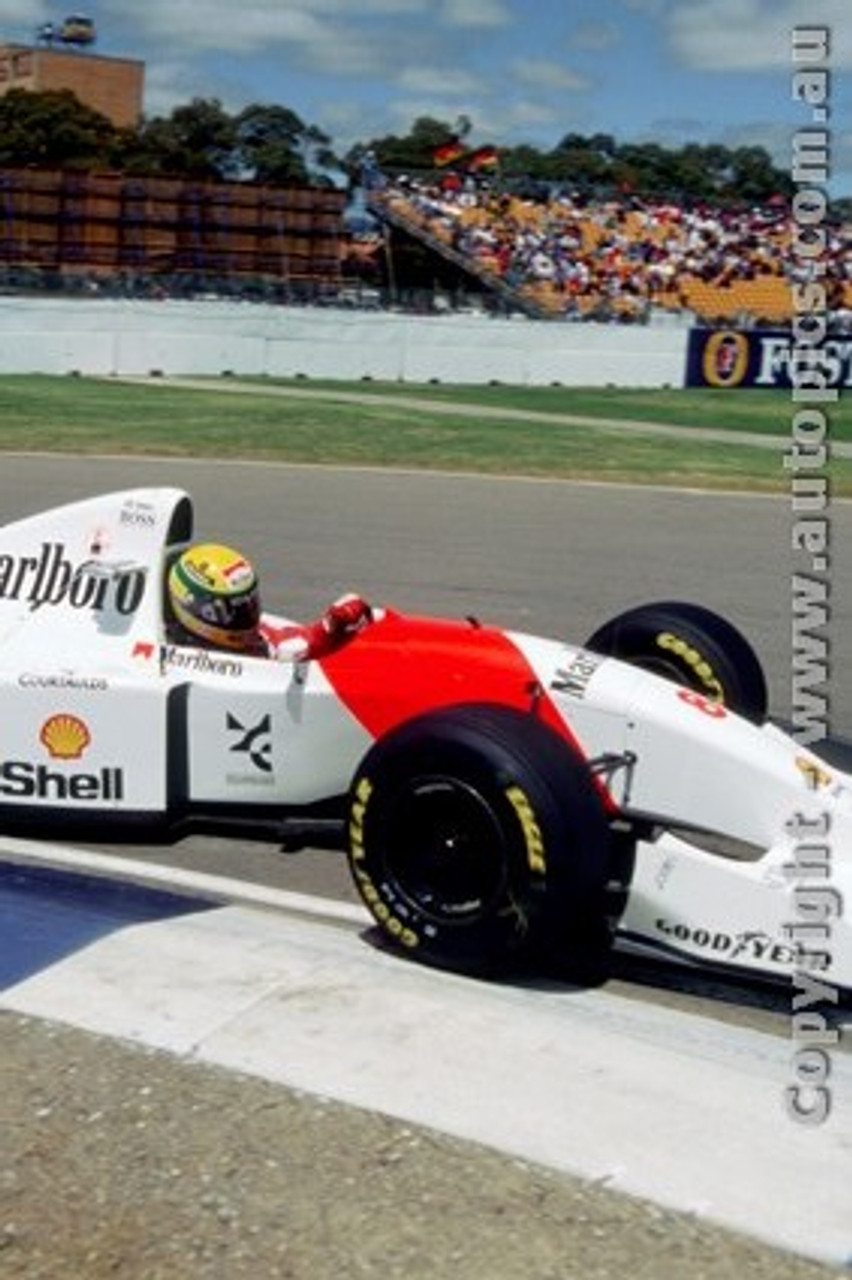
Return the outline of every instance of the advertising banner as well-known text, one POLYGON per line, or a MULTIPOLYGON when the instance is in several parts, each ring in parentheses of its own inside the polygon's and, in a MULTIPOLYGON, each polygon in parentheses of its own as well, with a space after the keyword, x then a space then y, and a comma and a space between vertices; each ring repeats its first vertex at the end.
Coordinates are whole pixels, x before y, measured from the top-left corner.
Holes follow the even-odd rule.
POLYGON ((814 372, 812 383, 822 388, 852 387, 852 335, 837 335, 803 351, 802 343, 795 347, 791 331, 716 329, 697 328, 690 331, 687 352, 685 385, 696 387, 761 387, 792 388, 794 380, 791 376, 791 360, 795 357, 798 369, 797 383, 801 385, 808 380, 803 377, 803 366, 814 372))

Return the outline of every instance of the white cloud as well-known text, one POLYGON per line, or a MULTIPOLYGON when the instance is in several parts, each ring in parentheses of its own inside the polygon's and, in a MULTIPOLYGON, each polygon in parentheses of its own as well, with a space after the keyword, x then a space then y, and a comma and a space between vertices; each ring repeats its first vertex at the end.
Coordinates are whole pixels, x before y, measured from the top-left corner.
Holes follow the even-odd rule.
POLYGON ((565 114, 561 108, 558 110, 545 104, 541 100, 520 98, 501 105, 493 118, 500 138, 512 138, 518 143, 530 141, 530 131, 542 128, 550 128, 561 122, 565 114))
MULTIPOLYGON (((383 103, 381 107, 367 105, 359 98, 336 98, 326 109, 321 125, 332 136, 335 150, 341 153, 356 143, 361 143, 398 131, 396 117, 389 114, 383 103)), ((401 125, 406 131, 413 118, 406 114, 401 125)))
POLYGON ((512 62, 512 72, 519 83, 534 86, 542 90, 563 90, 573 92, 582 91, 589 88, 589 81, 563 64, 545 59, 518 58, 512 62))
POLYGON ((430 62, 448 64, 454 47, 449 32, 436 23, 433 9, 438 0, 286 0, 243 0, 236 16, 232 0, 147 0, 122 16, 127 36, 133 26, 146 46, 184 56, 229 52, 236 58, 260 55, 279 58, 283 77, 291 65, 293 70, 342 77, 361 77, 392 81, 400 67, 430 62))
POLYGON ((198 50, 222 50, 224 46, 234 53, 256 52, 270 46, 295 43, 302 45, 315 43, 324 39, 331 30, 304 6, 280 6, 267 0, 247 0, 241 4, 237 21, 230 0, 151 0, 146 0, 137 11, 136 22, 144 34, 157 40, 168 41, 171 47, 198 50))
POLYGON ((577 114, 577 107, 572 103, 570 107, 555 106, 537 97, 517 97, 513 95, 507 95, 501 98, 493 98, 476 117, 477 133, 487 133, 489 141, 498 145, 523 145, 528 144, 546 149, 567 131, 577 114))
MULTIPOLYGON (((59 18, 64 14, 56 13, 56 5, 51 5, 50 0, 0 0, 0 44, 27 45, 35 40, 38 29, 45 23, 59 18)), ((65 12, 70 12, 70 6, 65 12)))
POLYGON ((469 97, 473 94, 487 91, 487 85, 463 69, 444 66, 410 66, 404 68, 396 78, 395 82, 398 88, 415 95, 432 96, 437 100, 453 97, 469 97))
MULTIPOLYGON (((331 77, 360 78, 380 77, 384 79, 392 76, 395 63, 392 51, 386 43, 370 39, 360 32, 348 30, 337 32, 333 38, 328 37, 305 43, 296 53, 300 70, 307 70, 331 77)), ((282 84, 286 84, 286 67, 282 67, 282 84)), ((399 61, 404 60, 400 50, 399 61)))
POLYGON ((471 118, 477 136, 496 143, 521 142, 554 131, 560 136, 577 107, 566 103, 589 85, 553 57, 520 59, 513 68, 495 63, 488 74, 468 63, 480 45, 469 34, 478 30, 484 37, 514 19, 504 0, 287 0, 244 0, 235 22, 231 0, 145 0, 144 4, 122 13, 126 35, 134 23, 147 46, 159 52, 148 60, 146 114, 162 114, 195 96, 220 98, 227 110, 236 110, 249 101, 282 101, 330 132, 338 149, 363 138, 404 131, 421 115, 453 122, 462 113, 471 118), (316 88, 309 105, 288 90, 289 73, 315 76, 316 88), (344 86, 359 81, 380 87, 381 105, 368 88, 361 103, 344 86), (264 56, 263 90, 253 78, 253 54, 264 56), (205 54, 223 52, 225 31, 231 58, 210 60, 205 54), (542 100, 545 90, 563 96, 558 106, 542 100))
POLYGON ((641 12, 653 17, 662 13, 665 9, 670 0, 622 0, 626 8, 637 12, 641 12))
POLYGON ((441 15, 444 22, 450 26, 466 28, 496 28, 509 25, 514 17, 506 5, 500 0, 443 0, 441 15))
POLYGON ((0 39, 7 40, 18 43, 26 43, 32 39, 38 26, 42 23, 57 16, 47 0, 36 3, 31 0, 0 0, 0 39))
POLYGON ((158 60, 156 67, 146 67, 144 115, 149 119, 159 116, 168 116, 177 105, 183 104, 196 97, 221 99, 227 109, 241 109, 246 103, 226 104, 219 84, 211 85, 192 63, 177 59, 173 60, 158 60))
MULTIPOLYGON (((353 16, 353 11, 358 10, 365 16, 420 14, 428 11, 430 0, 354 0, 320 0, 316 0, 317 7, 344 16, 353 16)), ((310 4, 314 0, 306 0, 310 4)))
POLYGON ((612 48, 622 40, 622 33, 614 23, 609 21, 592 21, 579 24, 570 38, 570 43, 573 48, 589 51, 602 51, 612 48))
POLYGON ((237 82, 243 73, 248 80, 250 72, 241 68, 241 60, 259 55, 278 66, 284 98, 288 71, 340 78, 360 78, 391 81, 399 67, 413 64, 433 51, 438 62, 437 47, 439 38, 432 23, 431 29, 405 21, 405 15, 420 14, 429 0, 359 0, 351 5, 342 0, 290 0, 285 7, 277 0, 244 0, 236 22, 232 0, 147 0, 132 17, 146 46, 157 49, 157 55, 148 59, 149 74, 154 72, 166 49, 168 59, 226 52, 231 55, 227 68, 218 72, 237 82), (356 20, 386 16, 391 12, 403 18, 400 22, 370 23, 356 20))
POLYGON ((797 26, 826 26, 831 34, 830 65, 836 70, 852 67, 852 25, 848 0, 729 0, 688 0, 673 5, 667 21, 669 41, 678 60, 691 69, 724 72, 759 72, 792 67, 791 44, 793 29, 797 26))

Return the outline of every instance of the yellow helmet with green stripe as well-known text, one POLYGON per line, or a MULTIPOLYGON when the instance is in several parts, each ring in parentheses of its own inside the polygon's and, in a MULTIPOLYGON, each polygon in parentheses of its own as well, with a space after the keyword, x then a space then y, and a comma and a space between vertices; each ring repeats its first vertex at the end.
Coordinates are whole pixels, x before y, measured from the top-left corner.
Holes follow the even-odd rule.
POLYGON ((171 568, 168 581, 170 604, 177 622, 193 638, 211 646, 242 650, 256 648, 258 643, 257 628, 260 616, 260 600, 257 576, 251 563, 237 551, 223 544, 197 544, 184 551, 171 568))

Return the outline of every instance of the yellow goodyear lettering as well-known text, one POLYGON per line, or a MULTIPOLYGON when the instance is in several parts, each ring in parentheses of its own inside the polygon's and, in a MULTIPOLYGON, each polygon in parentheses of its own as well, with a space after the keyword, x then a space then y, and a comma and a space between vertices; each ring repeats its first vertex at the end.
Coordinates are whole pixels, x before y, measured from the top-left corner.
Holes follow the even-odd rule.
POLYGON ((712 666, 706 658, 696 649, 679 637, 667 632, 657 634, 656 643, 658 647, 671 652, 682 659, 685 665, 689 667, 710 695, 720 700, 724 699, 723 687, 712 666))
POLYGON ((378 923, 403 946, 410 949, 416 948, 420 942, 418 934, 408 925, 396 917, 382 898, 371 878, 362 868, 354 867, 353 871, 359 892, 363 900, 378 923))
POLYGON ((350 813, 349 828, 351 863, 352 873, 363 901, 379 924, 398 942, 406 948, 413 949, 420 945, 420 938, 413 929, 398 918, 384 901, 368 872, 360 865, 365 857, 364 830, 364 818, 373 788, 372 783, 365 777, 359 780, 355 790, 355 796, 350 813))
POLYGON ((517 786, 512 786, 506 790, 505 794, 517 815, 523 832, 526 847, 528 864, 533 874, 545 875, 547 870, 545 846, 542 834, 531 804, 523 790, 517 786))
POLYGON ((369 875, 357 866, 353 871, 360 894, 366 903, 372 908, 372 905, 380 901, 379 895, 369 875))
POLYGON ((355 798, 351 806, 349 822, 350 851, 353 860, 362 860, 364 856, 364 818, 368 801, 373 789, 372 784, 368 778, 362 777, 357 783, 355 791, 355 798))

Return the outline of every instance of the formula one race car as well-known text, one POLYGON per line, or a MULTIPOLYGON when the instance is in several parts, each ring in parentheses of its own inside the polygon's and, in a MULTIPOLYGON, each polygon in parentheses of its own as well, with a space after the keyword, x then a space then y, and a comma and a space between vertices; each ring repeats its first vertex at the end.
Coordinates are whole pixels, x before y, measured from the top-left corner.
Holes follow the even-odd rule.
POLYGON ((0 831, 66 838, 173 840, 193 830, 276 838, 289 846, 346 847, 355 885, 386 938, 415 958, 464 972, 491 973, 531 958, 561 957, 569 967, 606 956, 613 937, 631 939, 664 954, 781 978, 805 968, 836 987, 852 988, 852 884, 852 776, 767 720, 765 680, 751 647, 729 623, 699 606, 665 602, 631 610, 603 626, 582 646, 484 626, 474 619, 449 621, 375 609, 370 624, 320 657, 286 662, 172 643, 164 584, 169 566, 193 535, 193 503, 182 490, 134 489, 73 504, 0 527, 0 831))

